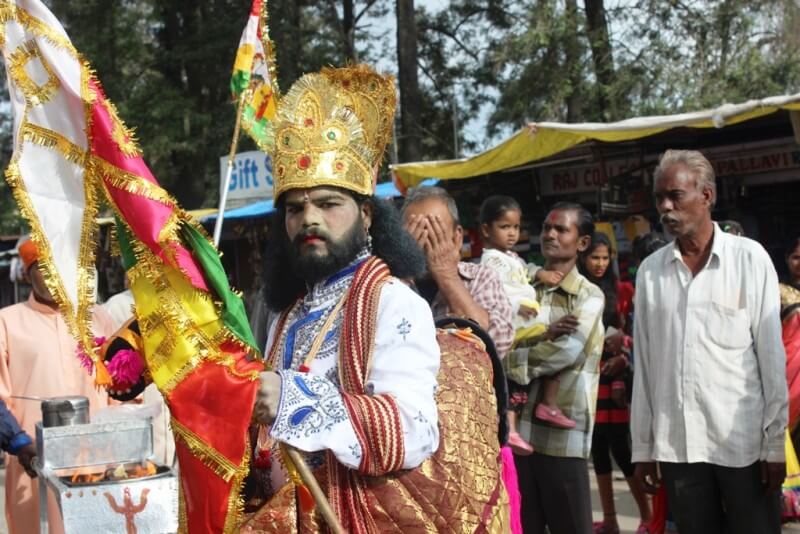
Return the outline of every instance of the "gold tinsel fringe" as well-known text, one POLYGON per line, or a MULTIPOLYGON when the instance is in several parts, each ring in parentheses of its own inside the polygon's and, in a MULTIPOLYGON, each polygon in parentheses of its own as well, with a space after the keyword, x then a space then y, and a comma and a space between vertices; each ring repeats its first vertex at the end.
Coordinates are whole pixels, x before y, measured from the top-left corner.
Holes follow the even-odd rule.
POLYGON ((14 4, 7 2, 2 2, 0 5, 0 23, 5 24, 12 21, 19 23, 24 29, 32 33, 49 41, 52 45, 65 51, 77 59, 81 59, 80 55, 66 36, 57 32, 53 31, 51 27, 31 15, 24 9, 14 4))
POLYGON ((250 437, 246 434, 245 451, 240 469, 233 479, 231 492, 228 499, 228 504, 226 520, 223 529, 223 534, 234 534, 239 532, 240 526, 244 513, 244 501, 241 495, 241 491, 246 477, 248 475, 251 455, 250 437))
POLYGON ((245 476, 248 468, 234 465, 230 460, 207 444, 190 430, 173 418, 171 420, 171 426, 176 437, 186 445, 195 457, 199 459, 204 465, 213 471, 226 482, 229 482, 244 470, 245 476))

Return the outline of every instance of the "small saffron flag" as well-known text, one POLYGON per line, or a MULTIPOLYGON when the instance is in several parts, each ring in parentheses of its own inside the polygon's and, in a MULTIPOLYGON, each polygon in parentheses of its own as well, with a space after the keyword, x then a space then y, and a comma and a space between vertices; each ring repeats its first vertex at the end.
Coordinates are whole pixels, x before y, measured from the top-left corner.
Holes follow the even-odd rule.
POLYGON ((231 85, 232 96, 242 105, 241 114, 242 128, 246 131, 262 150, 266 151, 273 141, 267 124, 275 117, 278 92, 273 44, 268 35, 267 22, 267 0, 254 0, 251 9, 247 24, 242 34, 234 64, 231 85))

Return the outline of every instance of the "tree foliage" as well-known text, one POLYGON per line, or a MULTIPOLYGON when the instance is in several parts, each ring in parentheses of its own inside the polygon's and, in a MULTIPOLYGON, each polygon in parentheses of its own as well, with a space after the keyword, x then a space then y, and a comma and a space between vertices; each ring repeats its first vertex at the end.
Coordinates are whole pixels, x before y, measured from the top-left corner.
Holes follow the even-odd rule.
POLYGON ((692 2, 676 0, 619 0, 612 6, 609 1, 583 0, 583 11, 575 22, 569 11, 574 1, 536 0, 515 5, 513 19, 525 21, 499 37, 491 60, 495 66, 500 94, 489 124, 490 130, 500 125, 518 126, 528 120, 562 120, 579 121, 616 120, 632 116, 657 113, 673 113, 800 90, 799 7, 793 0, 703 0, 692 2))
MULTIPOLYGON (((443 7, 405 0, 271 0, 271 33, 276 45, 280 86, 285 91, 302 73, 362 60, 398 74, 398 56, 416 58, 417 97, 410 88, 402 101, 411 122, 397 125, 400 159, 446 159, 472 153, 506 132, 533 120, 606 121, 644 114, 677 112, 800 90, 800 9, 794 0, 452 0, 443 7), (415 4, 416 38, 402 39, 409 27, 407 6, 415 4), (409 152, 401 143, 413 137, 419 147, 409 152)), ((218 193, 219 156, 228 153, 235 116, 228 88, 232 63, 251 1, 241 0, 49 0, 49 5, 65 26, 77 48, 89 59, 126 122, 134 128, 155 175, 188 209, 215 203, 218 193)), ((0 163, 5 164, 10 156, 11 128, 7 95, 0 99, 0 163)), ((5 185, 0 192, 0 232, 15 230, 19 223, 5 185)), ((254 148, 244 137, 241 149, 254 148)))

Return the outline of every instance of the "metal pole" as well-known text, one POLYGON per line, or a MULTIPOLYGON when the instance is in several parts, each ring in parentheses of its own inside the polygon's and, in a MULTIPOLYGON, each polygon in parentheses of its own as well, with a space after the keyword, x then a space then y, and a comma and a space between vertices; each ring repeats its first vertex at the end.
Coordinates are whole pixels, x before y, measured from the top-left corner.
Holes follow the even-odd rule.
POLYGON ((39 489, 39 512, 40 534, 48 534, 49 530, 48 521, 48 489, 43 472, 43 467, 40 463, 38 457, 33 459, 33 466, 37 474, 39 489))
POLYGON ((244 102, 249 91, 247 88, 240 96, 238 103, 236 119, 234 131, 227 163, 226 175, 223 181, 218 210, 213 236, 213 242, 215 247, 219 246, 227 198, 238 142, 242 116, 244 108, 244 102))

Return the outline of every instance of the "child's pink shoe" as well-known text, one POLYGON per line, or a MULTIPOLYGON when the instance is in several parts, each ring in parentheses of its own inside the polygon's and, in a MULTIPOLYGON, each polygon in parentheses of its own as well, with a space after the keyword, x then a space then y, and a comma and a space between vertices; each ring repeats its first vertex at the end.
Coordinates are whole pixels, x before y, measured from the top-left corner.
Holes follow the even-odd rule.
POLYGON ((554 426, 566 429, 573 429, 577 424, 572 420, 568 418, 557 408, 551 408, 542 403, 537 405, 535 412, 535 417, 540 420, 551 424, 554 426))
POLYGON ((617 525, 609 524, 602 522, 593 522, 593 534, 620 534, 620 530, 617 525))
POLYGON ((509 434, 508 443, 507 443, 514 453, 521 456, 527 456, 532 454, 534 450, 530 443, 529 443, 522 438, 519 433, 515 431, 511 431, 509 434))

